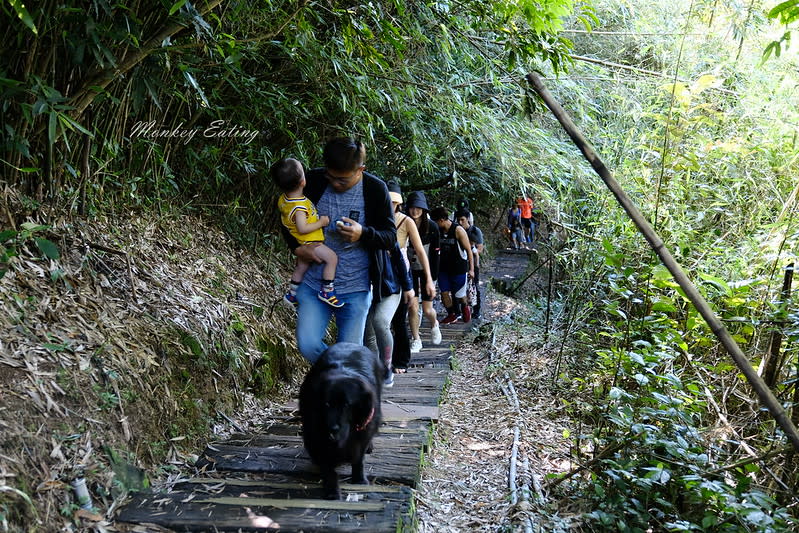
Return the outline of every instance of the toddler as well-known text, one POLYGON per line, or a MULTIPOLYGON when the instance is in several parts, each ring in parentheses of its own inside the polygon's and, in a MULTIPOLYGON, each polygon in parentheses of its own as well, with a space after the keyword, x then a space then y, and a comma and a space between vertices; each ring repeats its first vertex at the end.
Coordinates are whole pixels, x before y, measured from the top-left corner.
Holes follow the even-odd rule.
MULTIPOLYGON (((329 224, 329 216, 319 216, 316 207, 302 192, 306 183, 304 172, 300 162, 292 158, 286 158, 273 165, 270 171, 273 180, 283 193, 278 200, 278 207, 281 214, 281 222, 301 246, 306 246, 311 248, 315 257, 324 264, 322 286, 318 294, 319 299, 336 308, 341 308, 345 304, 339 301, 334 291, 334 282, 338 259, 336 253, 324 244, 324 235, 323 228, 329 224)), ((298 259, 291 278, 289 290, 284 297, 284 301, 293 306, 297 305, 296 292, 311 263, 298 259)))

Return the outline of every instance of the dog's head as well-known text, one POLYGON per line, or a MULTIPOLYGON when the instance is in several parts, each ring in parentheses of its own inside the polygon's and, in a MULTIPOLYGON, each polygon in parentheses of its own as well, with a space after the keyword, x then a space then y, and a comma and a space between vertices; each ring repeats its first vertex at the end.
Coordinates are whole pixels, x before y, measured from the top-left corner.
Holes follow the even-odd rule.
POLYGON ((323 393, 325 427, 328 439, 340 446, 344 444, 350 436, 351 432, 365 431, 374 418, 376 406, 376 395, 373 387, 368 385, 361 377, 336 373, 332 373, 326 381, 328 385, 323 393))

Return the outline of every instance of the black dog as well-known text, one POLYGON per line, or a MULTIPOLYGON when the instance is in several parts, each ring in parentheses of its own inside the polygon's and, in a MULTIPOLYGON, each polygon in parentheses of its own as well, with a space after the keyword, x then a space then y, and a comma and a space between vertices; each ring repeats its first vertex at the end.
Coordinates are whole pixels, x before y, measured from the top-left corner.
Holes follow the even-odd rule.
POLYGON ((352 464, 352 482, 358 484, 369 484, 364 474, 364 454, 371 451, 371 442, 381 422, 381 391, 384 366, 375 353, 363 346, 351 343, 339 343, 329 347, 319 358, 306 376, 300 388, 299 406, 305 447, 313 462, 320 468, 325 496, 328 500, 341 498, 336 467, 347 462, 352 464))

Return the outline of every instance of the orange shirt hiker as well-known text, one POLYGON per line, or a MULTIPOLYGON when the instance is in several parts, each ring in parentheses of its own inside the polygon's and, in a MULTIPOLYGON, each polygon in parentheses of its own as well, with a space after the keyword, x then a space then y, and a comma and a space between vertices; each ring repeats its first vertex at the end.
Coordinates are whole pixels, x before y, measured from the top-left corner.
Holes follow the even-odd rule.
POLYGON ((517 204, 521 211, 521 218, 529 219, 532 218, 533 203, 531 198, 528 196, 526 197, 517 199, 517 204))

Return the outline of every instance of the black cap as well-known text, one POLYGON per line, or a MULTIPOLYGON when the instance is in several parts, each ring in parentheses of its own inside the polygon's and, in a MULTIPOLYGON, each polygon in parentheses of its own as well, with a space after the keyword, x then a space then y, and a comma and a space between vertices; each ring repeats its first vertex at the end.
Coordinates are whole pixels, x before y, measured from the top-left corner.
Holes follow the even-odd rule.
POLYGON ((387 183, 387 187, 389 192, 389 196, 391 197, 391 201, 396 203, 403 204, 402 193, 401 188, 398 182, 392 180, 387 183))
POLYGON ((426 198, 423 192, 419 191, 414 191, 408 194, 405 206, 406 206, 406 209, 413 207, 417 207, 429 212, 429 207, 427 203, 426 198))

